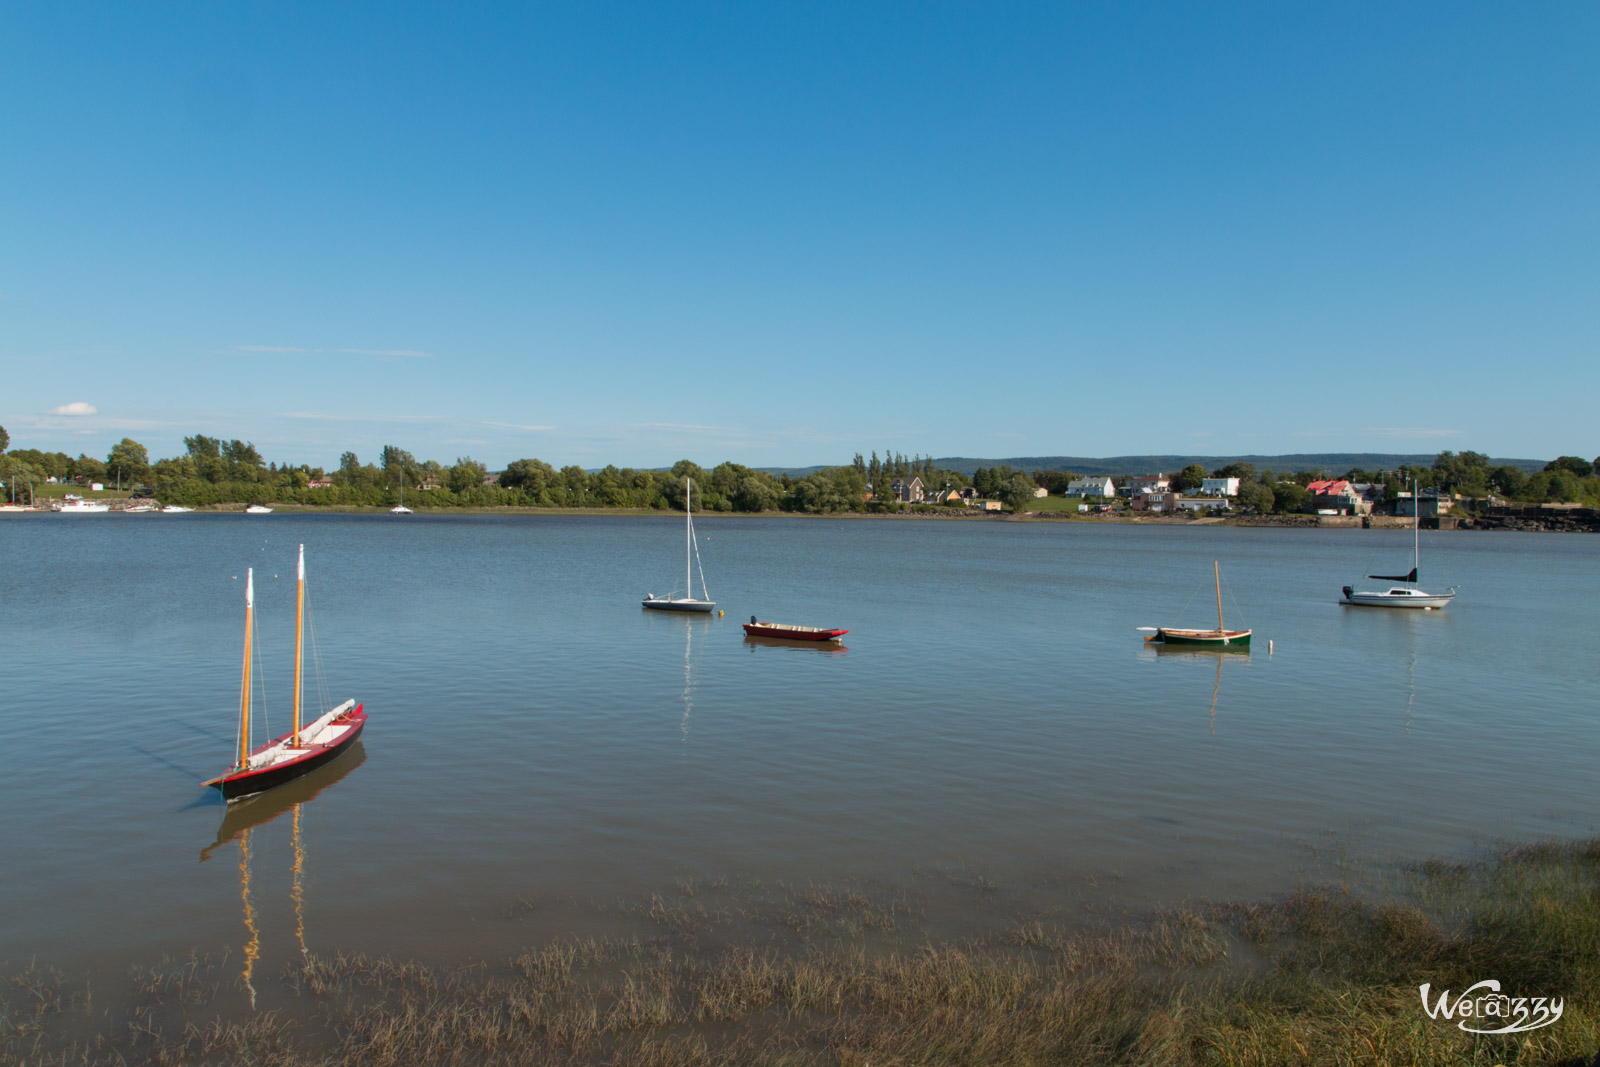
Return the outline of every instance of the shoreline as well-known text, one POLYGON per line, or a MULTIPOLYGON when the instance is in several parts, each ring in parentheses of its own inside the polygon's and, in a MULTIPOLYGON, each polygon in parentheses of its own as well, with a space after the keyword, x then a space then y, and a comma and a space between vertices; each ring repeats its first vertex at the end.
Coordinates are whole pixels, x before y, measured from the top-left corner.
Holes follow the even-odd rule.
MULTIPOLYGON (((1034 1065, 1039 1063, 1211 1065, 1382 1064, 1587 1063, 1600 1038, 1600 1013, 1583 993, 1599 986, 1600 838, 1494 846, 1467 857, 1395 863, 1354 882, 1349 875, 1265 898, 1195 902, 1073 927, 1053 915, 992 906, 999 887, 980 879, 957 888, 987 901, 981 925, 961 936, 940 933, 915 895, 894 886, 849 883, 764 886, 727 879, 678 879, 674 889, 614 905, 627 928, 615 936, 562 935, 526 943, 509 932, 499 960, 455 964, 307 949, 271 966, 253 952, 173 955, 129 969, 120 980, 65 974, 33 959, 0 969, 0 1056, 9 1062, 362 1064, 435 1062, 605 1064, 670 1067, 732 1062, 1034 1065), (1508 996, 1565 1002, 1520 1033, 1480 1036, 1429 1010, 1420 989, 1465 991, 1490 976, 1508 996)), ((514 924, 538 904, 522 898, 506 906, 505 921, 514 924)))
MULTIPOLYGON (((730 518, 889 521, 927 521, 1185 526, 1220 526, 1240 528, 1410 530, 1410 518, 1393 516, 1323 516, 1298 513, 1201 517, 1157 514, 1085 514, 1064 511, 984 512, 948 508, 933 512, 885 512, 845 511, 817 513, 782 511, 740 512, 696 511, 696 520, 730 518)), ((1462 516, 1423 520, 1423 528, 1433 531, 1600 533, 1600 519, 1584 514, 1557 513, 1547 517, 1462 516)), ((611 516, 675 518, 683 513, 671 509, 632 508, 481 506, 417 507, 407 516, 393 516, 397 520, 469 515, 589 517, 611 516)), ((382 505, 308 505, 293 503, 272 503, 273 514, 312 515, 320 514, 388 516, 389 508, 382 505)), ((244 515, 244 503, 198 506, 183 514, 203 516, 244 515)), ((4 513, 5 515, 36 516, 57 514, 48 509, 4 513)), ((122 514, 118 508, 104 514, 122 514)), ((266 522, 266 516, 251 516, 266 522)), ((140 516, 162 514, 151 511, 140 516)))

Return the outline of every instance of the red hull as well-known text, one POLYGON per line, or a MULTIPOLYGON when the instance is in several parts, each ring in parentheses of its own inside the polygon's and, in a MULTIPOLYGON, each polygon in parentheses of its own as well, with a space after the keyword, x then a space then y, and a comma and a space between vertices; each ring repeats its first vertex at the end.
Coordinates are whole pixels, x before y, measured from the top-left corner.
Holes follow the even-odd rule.
MULTIPOLYGON (((336 759, 350 748, 362 733, 367 717, 364 712, 364 705, 358 705, 334 722, 354 725, 332 745, 307 745, 302 755, 264 767, 225 775, 204 784, 217 788, 228 801, 263 792, 301 777, 336 759)), ((251 751, 252 756, 287 740, 291 734, 286 734, 251 751)))
POLYGON ((845 629, 807 628, 795 628, 778 625, 755 623, 742 624, 747 635, 761 637, 810 641, 828 641, 837 640, 849 631, 845 629))

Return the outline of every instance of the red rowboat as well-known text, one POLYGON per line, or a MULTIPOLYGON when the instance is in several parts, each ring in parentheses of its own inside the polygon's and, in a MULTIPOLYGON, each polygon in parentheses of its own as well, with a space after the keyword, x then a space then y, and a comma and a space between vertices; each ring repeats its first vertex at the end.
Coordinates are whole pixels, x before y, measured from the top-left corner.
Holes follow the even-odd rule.
POLYGON ((838 641, 849 630, 834 628, 823 628, 768 622, 760 622, 752 615, 750 623, 743 624, 743 628, 748 636, 810 641, 838 641))

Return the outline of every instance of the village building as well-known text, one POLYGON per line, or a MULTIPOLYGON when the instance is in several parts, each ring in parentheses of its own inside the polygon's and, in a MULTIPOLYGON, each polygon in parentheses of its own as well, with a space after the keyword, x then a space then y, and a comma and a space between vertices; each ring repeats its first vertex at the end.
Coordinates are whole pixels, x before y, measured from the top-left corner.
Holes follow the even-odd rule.
POLYGON ((1306 487, 1310 497, 1310 505, 1318 514, 1340 514, 1361 515, 1370 513, 1371 507, 1348 480, 1313 480, 1306 487))
POLYGON ((1216 478, 1203 478, 1200 488, 1200 493, 1205 496, 1220 497, 1236 497, 1239 493, 1240 479, 1236 477, 1216 478))
POLYGON ((895 499, 902 503, 919 503, 925 501, 925 489, 920 477, 912 477, 908 479, 902 478, 896 478, 891 483, 890 489, 895 499))
POLYGON ((1116 495, 1116 491, 1113 481, 1110 477, 1087 477, 1074 479, 1069 482, 1064 494, 1068 497, 1110 497, 1116 495))
POLYGON ((1158 492, 1146 491, 1135 494, 1131 499, 1131 509, 1138 511, 1165 512, 1174 510, 1177 506, 1178 494, 1170 492, 1158 492))
POLYGON ((1434 489, 1423 489, 1415 496, 1409 492, 1400 492, 1395 503, 1395 512, 1398 516, 1432 518, 1449 514, 1453 505, 1453 499, 1447 494, 1442 494, 1434 489))
POLYGON ((1171 488, 1171 476, 1164 473, 1159 473, 1152 475, 1144 475, 1131 477, 1120 491, 1121 495, 1132 497, 1142 492, 1163 494, 1169 492, 1171 488))

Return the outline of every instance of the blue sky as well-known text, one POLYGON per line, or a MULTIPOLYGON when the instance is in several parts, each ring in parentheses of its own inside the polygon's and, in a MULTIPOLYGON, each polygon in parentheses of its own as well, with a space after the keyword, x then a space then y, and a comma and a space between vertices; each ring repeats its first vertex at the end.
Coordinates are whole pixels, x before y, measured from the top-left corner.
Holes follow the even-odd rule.
POLYGON ((124 435, 170 456, 188 433, 252 439, 268 458, 331 466, 346 448, 369 460, 389 442, 425 458, 657 466, 682 458, 766 466, 845 462, 856 450, 976 456, 1464 450, 1528 457, 1600 453, 1592 412, 1600 383, 1600 8, 1593 4, 531 4, 37 4, 0 11, 0 418, 15 446, 103 454, 124 435))

